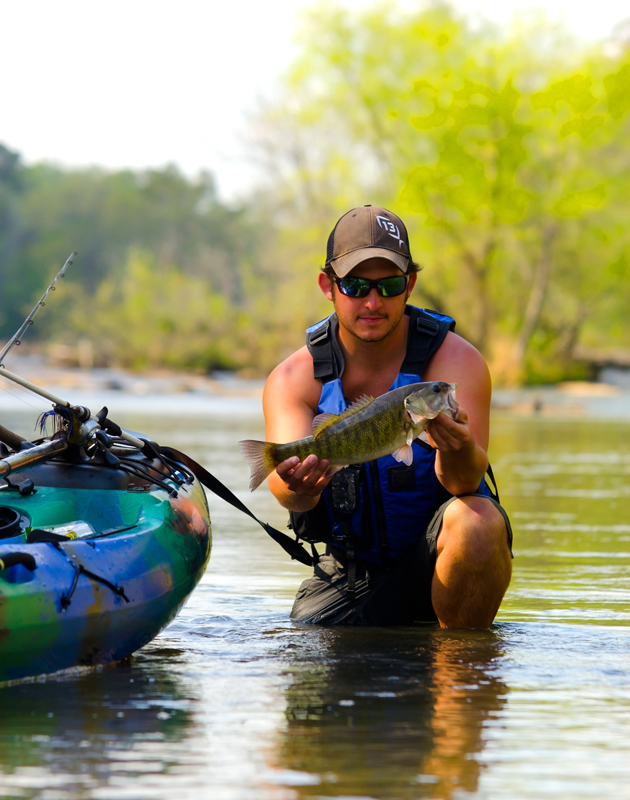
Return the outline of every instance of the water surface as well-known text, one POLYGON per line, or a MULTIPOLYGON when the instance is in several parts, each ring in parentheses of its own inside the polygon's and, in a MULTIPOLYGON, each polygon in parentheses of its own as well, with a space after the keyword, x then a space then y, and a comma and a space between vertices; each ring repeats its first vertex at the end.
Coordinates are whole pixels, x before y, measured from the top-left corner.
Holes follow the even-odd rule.
MULTIPOLYGON (((443 632, 431 626, 387 629, 320 628, 295 625, 288 618, 294 592, 309 570, 293 562, 251 521, 214 497, 210 499, 215 545, 207 574, 176 622, 125 664, 0 689, 0 797, 47 799, 184 798, 290 800, 327 797, 414 800, 418 798, 630 798, 630 423, 522 418, 496 414, 490 452, 504 503, 515 528, 514 578, 493 630, 486 632, 443 632)), ((226 482, 261 517, 282 528, 286 518, 266 489, 248 493, 248 471, 236 448, 237 439, 262 437, 257 400, 205 403, 198 398, 178 398, 180 416, 165 413, 166 399, 152 408, 135 402, 114 414, 116 397, 108 403, 116 421, 190 453, 226 482)), ((2 423, 31 436, 34 413, 6 410, 2 423)))

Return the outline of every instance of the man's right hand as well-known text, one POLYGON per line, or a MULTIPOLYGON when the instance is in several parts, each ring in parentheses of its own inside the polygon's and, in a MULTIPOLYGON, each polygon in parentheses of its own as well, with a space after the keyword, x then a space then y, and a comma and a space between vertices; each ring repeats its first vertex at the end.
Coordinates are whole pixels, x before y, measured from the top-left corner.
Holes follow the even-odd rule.
POLYGON ((276 469, 277 474, 291 492, 300 497, 318 497, 331 480, 332 475, 326 476, 330 462, 324 458, 319 462, 317 456, 311 454, 301 463, 297 457, 292 457, 280 463, 276 469))
MULTIPOLYGON (((321 383, 314 378, 312 357, 304 346, 273 370, 266 383, 263 395, 263 408, 265 416, 267 441, 286 443, 312 435, 313 420, 318 412, 318 404, 321 392, 321 383)), ((269 488, 282 506, 291 511, 308 511, 315 507, 321 493, 332 476, 324 477, 330 463, 326 460, 319 461, 312 453, 301 462, 297 457, 290 458, 279 464, 268 478, 269 488)))

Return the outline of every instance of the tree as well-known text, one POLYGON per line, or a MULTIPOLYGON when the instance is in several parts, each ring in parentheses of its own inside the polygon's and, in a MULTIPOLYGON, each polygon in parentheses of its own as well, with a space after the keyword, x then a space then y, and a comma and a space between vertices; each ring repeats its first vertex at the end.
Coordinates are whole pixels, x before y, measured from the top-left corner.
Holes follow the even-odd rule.
MULTIPOLYGON (((22 186, 22 167, 18 153, 11 151, 0 143, 0 298, 7 296, 7 277, 6 266, 15 256, 18 247, 22 222, 19 207, 19 196, 22 186)), ((4 324, 6 313, 0 300, 0 328, 4 324)))
POLYGON ((613 57, 575 46, 560 31, 544 27, 508 34, 490 28, 475 29, 446 6, 405 15, 390 6, 361 14, 321 6, 309 19, 307 42, 288 79, 286 98, 262 118, 262 142, 275 174, 270 193, 283 198, 283 214, 294 224, 309 219, 308 242, 316 225, 322 241, 339 213, 367 201, 398 209, 409 224, 415 258, 431 267, 418 283, 418 293, 426 305, 455 314, 460 330, 492 360, 495 374, 504 380, 548 379, 576 373, 570 356, 587 323, 593 328, 616 301, 609 295, 606 309, 592 298, 613 288, 628 249, 628 235, 619 228, 619 168, 627 159, 624 141, 628 101, 627 66, 622 52, 613 57))
POLYGON ((129 264, 129 254, 136 251, 151 253, 158 272, 160 267, 176 269, 189 277, 208 282, 231 303, 237 305, 244 301, 243 281, 255 257, 259 222, 247 207, 230 208, 218 200, 212 178, 207 173, 192 181, 180 174, 174 167, 137 173, 126 171, 111 173, 100 169, 64 170, 46 165, 38 165, 20 170, 21 190, 10 194, 13 223, 4 223, 5 236, 0 242, 0 272, 4 281, 0 298, 0 309, 3 313, 2 333, 7 337, 19 326, 26 308, 31 306, 71 251, 80 253, 66 279, 73 291, 63 305, 51 304, 46 315, 38 320, 38 332, 42 334, 59 321, 58 330, 67 325, 71 307, 94 296, 104 282, 123 281, 129 264))

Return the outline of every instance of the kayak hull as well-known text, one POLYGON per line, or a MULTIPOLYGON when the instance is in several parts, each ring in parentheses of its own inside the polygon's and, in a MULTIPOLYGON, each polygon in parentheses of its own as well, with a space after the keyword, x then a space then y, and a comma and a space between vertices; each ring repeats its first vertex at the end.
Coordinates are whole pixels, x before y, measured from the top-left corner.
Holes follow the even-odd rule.
POLYGON ((0 570, 0 681, 13 680, 83 665, 105 664, 128 656, 153 639, 177 614, 203 575, 211 553, 212 535, 206 496, 198 481, 178 489, 176 498, 163 489, 150 486, 98 489, 72 487, 72 471, 66 464, 62 485, 37 487, 37 492, 23 497, 14 492, 0 491, 0 505, 18 511, 27 527, 50 530, 78 520, 85 523, 95 532, 81 538, 26 544, 18 540, 0 540, 0 561, 10 553, 27 553, 35 558, 35 570, 20 563, 0 570))

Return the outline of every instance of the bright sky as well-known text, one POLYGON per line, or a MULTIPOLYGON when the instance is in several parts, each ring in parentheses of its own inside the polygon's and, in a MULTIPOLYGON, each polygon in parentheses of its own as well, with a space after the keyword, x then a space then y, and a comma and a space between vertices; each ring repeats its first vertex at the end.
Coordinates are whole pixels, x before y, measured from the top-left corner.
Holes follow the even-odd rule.
MULTIPOLYGON (((260 97, 272 95, 275 83, 296 52, 291 40, 298 27, 301 10, 313 6, 313 0, 170 0, 109 0, 105 3, 90 3, 83 0, 24 0, 3 4, 0 46, 0 73, 3 77, 0 124, 0 142, 21 153, 27 164, 47 159, 67 166, 101 165, 113 169, 128 167, 136 169, 174 163, 191 176, 203 168, 217 175, 221 194, 228 199, 247 189, 254 178, 254 168, 243 157, 239 138, 260 97)), ((607 38, 616 23, 630 16, 627 0, 599 0, 595 5, 565 0, 454 0, 455 5, 468 13, 506 24, 514 13, 543 8, 548 19, 562 18, 578 36, 590 40, 607 38)), ((366 7, 370 0, 344 0, 345 6, 366 7)), ((418 0, 398 0, 406 9, 418 6, 418 0)))

